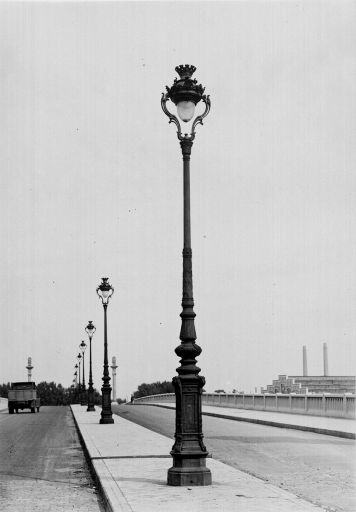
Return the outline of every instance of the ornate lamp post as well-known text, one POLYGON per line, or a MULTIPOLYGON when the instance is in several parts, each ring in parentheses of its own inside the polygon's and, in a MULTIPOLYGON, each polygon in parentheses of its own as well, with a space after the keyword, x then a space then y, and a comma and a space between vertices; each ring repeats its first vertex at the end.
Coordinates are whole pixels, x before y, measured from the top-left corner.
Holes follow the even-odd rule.
POLYGON ((81 343, 79 346, 82 353, 82 358, 83 362, 82 369, 82 385, 81 402, 81 406, 86 405, 86 395, 85 376, 85 371, 84 358, 86 347, 87 346, 83 339, 81 343))
POLYGON ((101 284, 97 287, 96 291, 103 304, 104 312, 104 367, 102 381, 103 379, 103 385, 101 389, 102 393, 102 407, 100 423, 103 424, 114 423, 114 419, 112 418, 111 401, 111 392, 110 379, 108 365, 107 336, 107 308, 110 297, 114 294, 114 288, 109 283, 107 278, 102 278, 101 284))
POLYGON ((90 344, 90 348, 89 357, 90 355, 89 364, 89 371, 88 394, 88 404, 87 411, 95 411, 94 402, 94 393, 92 377, 92 338, 96 330, 95 326, 93 325, 92 321, 89 321, 88 324, 85 329, 88 335, 90 344))
POLYGON ((78 389, 79 393, 78 400, 79 404, 81 401, 81 394, 82 390, 81 385, 80 368, 81 358, 82 360, 82 356, 79 352, 77 357, 78 365, 78 370, 79 382, 78 389))
POLYGON ((174 350, 180 358, 180 365, 177 369, 178 374, 172 381, 175 389, 176 401, 176 423, 175 442, 172 449, 173 465, 168 471, 168 484, 177 486, 188 485, 210 485, 212 481, 210 470, 206 466, 206 458, 208 453, 203 442, 201 404, 202 389, 205 383, 205 378, 199 375, 200 369, 196 365, 196 357, 200 355, 202 349, 195 343, 196 337, 194 321, 195 316, 193 294, 191 236, 190 207, 190 156, 195 134, 195 129, 198 124, 203 124, 203 120, 210 111, 210 101, 209 96, 204 95, 204 89, 196 80, 191 78, 196 68, 190 65, 180 65, 175 68, 180 78, 175 78, 172 88, 166 87, 167 92, 162 94, 161 103, 163 111, 177 127, 177 135, 181 147, 183 159, 184 205, 183 286, 180 340, 181 344, 174 350), (177 113, 182 122, 187 122, 193 119, 196 105, 201 101, 205 104, 205 110, 192 121, 190 134, 182 134, 180 122, 176 116, 169 112, 166 105, 170 99, 177 107, 177 113))
POLYGON ((75 400, 78 393, 79 388, 78 379, 78 364, 76 364, 74 368, 75 368, 75 374, 74 372, 75 382, 75 400))

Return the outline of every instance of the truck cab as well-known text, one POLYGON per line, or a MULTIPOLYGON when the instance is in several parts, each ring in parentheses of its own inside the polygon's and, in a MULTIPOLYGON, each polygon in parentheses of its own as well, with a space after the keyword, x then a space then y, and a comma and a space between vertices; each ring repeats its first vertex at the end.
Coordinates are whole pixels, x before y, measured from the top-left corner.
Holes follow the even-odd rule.
POLYGON ((8 392, 8 406, 9 414, 18 413, 19 410, 30 409, 32 413, 39 412, 40 406, 40 400, 37 396, 37 390, 35 382, 15 382, 11 384, 11 388, 8 392))

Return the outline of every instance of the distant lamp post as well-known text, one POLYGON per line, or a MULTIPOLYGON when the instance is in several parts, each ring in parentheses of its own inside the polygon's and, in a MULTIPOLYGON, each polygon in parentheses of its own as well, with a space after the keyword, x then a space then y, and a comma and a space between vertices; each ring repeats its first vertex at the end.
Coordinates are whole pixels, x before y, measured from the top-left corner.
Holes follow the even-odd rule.
POLYGON ((75 373, 74 373, 76 380, 76 384, 78 387, 78 376, 77 378, 78 372, 78 364, 76 364, 74 368, 75 368, 75 373))
POLYGON ((92 321, 89 321, 87 327, 86 325, 85 331, 87 332, 89 339, 89 348, 90 346, 89 355, 89 371, 88 394, 88 404, 87 411, 95 411, 94 402, 94 393, 92 375, 92 338, 96 330, 95 326, 93 325, 92 321))
POLYGON ((101 284, 97 287, 96 291, 103 304, 104 312, 104 365, 102 381, 103 379, 103 385, 101 389, 102 393, 102 407, 100 423, 105 424, 114 423, 114 419, 112 418, 111 401, 111 392, 110 379, 108 365, 107 332, 107 308, 110 297, 114 294, 114 288, 109 283, 107 278, 102 278, 101 284))
POLYGON ((210 470, 206 466, 207 450, 203 442, 201 403, 202 390, 205 383, 204 377, 198 375, 201 369, 196 366, 196 357, 200 355, 202 349, 195 343, 196 337, 194 322, 195 314, 194 310, 192 270, 191 232, 190 213, 190 160, 191 150, 195 136, 195 129, 198 124, 203 124, 203 120, 208 114, 210 110, 210 101, 209 96, 204 95, 204 89, 196 80, 191 78, 196 68, 190 65, 181 65, 174 68, 179 75, 179 79, 175 78, 172 88, 166 87, 167 92, 162 94, 161 102, 162 110, 177 127, 177 134, 180 144, 183 158, 184 204, 184 237, 183 260, 183 286, 180 340, 181 344, 174 350, 180 358, 180 367, 176 369, 179 375, 173 378, 176 398, 176 423, 175 442, 172 449, 173 465, 168 471, 168 484, 178 486, 189 485, 210 485, 212 481, 210 470), (170 99, 177 107, 177 114, 181 121, 186 122, 193 120, 196 105, 201 101, 205 104, 205 110, 201 115, 197 115, 192 122, 190 134, 182 134, 180 122, 176 116, 169 112, 166 105, 170 99))
POLYGON ((78 402, 81 403, 81 396, 82 390, 81 383, 80 368, 82 356, 79 352, 77 358, 78 364, 78 368, 79 384, 78 389, 79 393, 78 398, 78 402))
POLYGON ((86 405, 86 395, 85 376, 85 368, 84 359, 85 351, 87 346, 83 339, 79 346, 80 349, 82 353, 82 359, 83 363, 82 368, 82 385, 81 404, 82 406, 86 405))

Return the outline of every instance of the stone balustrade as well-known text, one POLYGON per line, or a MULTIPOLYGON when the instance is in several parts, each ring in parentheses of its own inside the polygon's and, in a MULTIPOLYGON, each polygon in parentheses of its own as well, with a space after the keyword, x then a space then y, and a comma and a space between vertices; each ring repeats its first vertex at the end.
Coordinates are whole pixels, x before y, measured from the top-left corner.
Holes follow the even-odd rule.
MULTIPOLYGON (((253 394, 203 393, 202 398, 202 404, 207 405, 221 407, 227 407, 287 413, 355 419, 355 395, 337 395, 315 394, 302 395, 296 394, 253 394)), ((134 400, 133 404, 148 403, 160 403, 164 402, 175 403, 175 397, 174 393, 168 393, 143 397, 134 400)))

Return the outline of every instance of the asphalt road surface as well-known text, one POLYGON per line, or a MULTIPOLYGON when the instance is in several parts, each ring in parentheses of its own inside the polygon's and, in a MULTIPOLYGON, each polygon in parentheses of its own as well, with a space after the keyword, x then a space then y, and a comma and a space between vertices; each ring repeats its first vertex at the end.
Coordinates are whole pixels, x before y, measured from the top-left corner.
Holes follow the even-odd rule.
MULTIPOLYGON (((203 416, 203 428, 205 443, 208 450, 214 458, 282 488, 313 503, 324 506, 331 512, 356 512, 356 476, 355 441, 313 433, 267 426, 203 416)), ((174 433, 175 411, 154 406, 144 405, 113 405, 113 411, 123 417, 173 439, 174 433)))
POLYGON ((104 509, 88 469, 75 427, 69 407, 41 407, 40 412, 35 414, 25 411, 10 416, 6 411, 0 412, 0 508, 1 512, 64 512, 70 511, 81 512, 98 512, 104 509))

